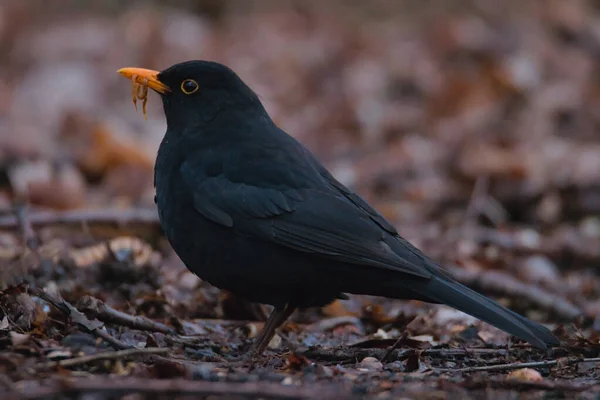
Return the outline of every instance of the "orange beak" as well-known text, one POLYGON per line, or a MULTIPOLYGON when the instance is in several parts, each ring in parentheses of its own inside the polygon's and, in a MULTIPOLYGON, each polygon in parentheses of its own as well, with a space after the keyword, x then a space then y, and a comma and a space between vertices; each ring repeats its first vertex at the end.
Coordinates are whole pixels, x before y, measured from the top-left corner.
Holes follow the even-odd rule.
POLYGON ((161 82, 157 78, 159 71, 150 70, 148 69, 128 67, 129 68, 123 68, 118 70, 119 73, 129 79, 135 84, 146 86, 152 89, 161 94, 165 94, 171 91, 169 87, 161 82))

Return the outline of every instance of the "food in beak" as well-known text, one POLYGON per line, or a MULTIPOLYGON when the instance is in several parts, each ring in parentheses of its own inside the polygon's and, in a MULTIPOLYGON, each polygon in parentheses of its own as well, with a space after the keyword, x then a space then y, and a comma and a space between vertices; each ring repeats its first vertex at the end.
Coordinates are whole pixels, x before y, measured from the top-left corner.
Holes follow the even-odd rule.
POLYGON ((132 81, 132 100, 137 111, 137 101, 142 100, 142 111, 145 119, 147 119, 146 106, 147 104, 148 88, 152 89, 161 94, 166 94, 171 91, 169 87, 158 80, 158 76, 159 72, 153 70, 138 68, 128 68, 130 67, 118 70, 119 73, 132 81))

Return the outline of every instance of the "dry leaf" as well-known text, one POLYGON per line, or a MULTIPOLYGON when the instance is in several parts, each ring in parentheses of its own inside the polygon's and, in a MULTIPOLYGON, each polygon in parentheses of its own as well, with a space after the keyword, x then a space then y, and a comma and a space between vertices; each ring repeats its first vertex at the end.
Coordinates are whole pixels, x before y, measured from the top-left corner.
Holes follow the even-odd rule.
POLYGON ((536 382, 543 381, 543 378, 539 372, 533 369, 529 368, 523 368, 516 370, 512 371, 507 375, 506 379, 511 380, 516 380, 524 382, 536 382))

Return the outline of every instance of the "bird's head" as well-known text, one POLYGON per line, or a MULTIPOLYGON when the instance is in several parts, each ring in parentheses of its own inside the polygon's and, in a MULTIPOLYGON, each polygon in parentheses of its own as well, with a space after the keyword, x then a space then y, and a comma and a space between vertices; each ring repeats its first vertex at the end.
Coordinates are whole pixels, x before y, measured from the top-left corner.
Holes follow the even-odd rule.
POLYGON ((122 68, 118 72, 133 81, 133 96, 134 104, 139 100, 143 101, 145 115, 145 103, 147 99, 147 92, 149 88, 159 93, 162 99, 165 114, 169 127, 181 126, 190 127, 204 124, 215 118, 218 113, 225 110, 234 110, 238 112, 264 114, 264 109, 255 93, 229 68, 219 63, 207 61, 189 61, 176 64, 162 71, 157 71, 139 68, 122 68))

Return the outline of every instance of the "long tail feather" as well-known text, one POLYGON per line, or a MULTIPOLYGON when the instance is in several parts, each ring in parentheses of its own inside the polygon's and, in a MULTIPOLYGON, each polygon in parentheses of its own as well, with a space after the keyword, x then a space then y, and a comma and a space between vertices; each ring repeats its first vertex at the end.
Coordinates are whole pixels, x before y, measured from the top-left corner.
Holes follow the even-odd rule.
POLYGON ((522 339, 541 349, 545 349, 550 346, 556 346, 560 344, 557 338, 546 328, 500 305, 488 298, 456 282, 436 277, 425 283, 411 287, 415 292, 419 293, 435 302, 445 304, 482 320, 504 331, 522 339))

